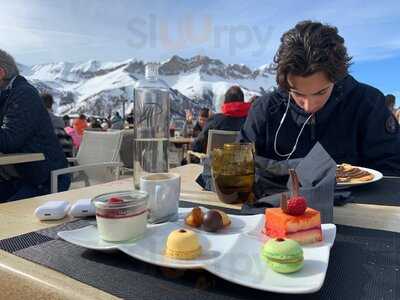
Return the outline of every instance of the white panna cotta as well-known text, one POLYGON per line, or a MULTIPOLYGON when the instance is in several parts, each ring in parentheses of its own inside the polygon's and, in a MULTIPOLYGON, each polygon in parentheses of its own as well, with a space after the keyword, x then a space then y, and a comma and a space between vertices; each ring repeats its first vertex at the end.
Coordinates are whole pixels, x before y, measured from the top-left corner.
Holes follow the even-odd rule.
POLYGON ((124 241, 137 239, 141 237, 144 233, 146 229, 147 221, 147 210, 139 214, 121 218, 110 218, 96 215, 97 225, 98 230, 101 238, 106 241, 124 241))
POLYGON ((93 201, 96 208, 96 214, 97 226, 100 237, 105 241, 116 242, 120 242, 139 239, 143 236, 147 226, 147 217, 148 213, 147 206, 147 193, 139 191, 126 191, 128 192, 111 193, 98 196, 93 201))

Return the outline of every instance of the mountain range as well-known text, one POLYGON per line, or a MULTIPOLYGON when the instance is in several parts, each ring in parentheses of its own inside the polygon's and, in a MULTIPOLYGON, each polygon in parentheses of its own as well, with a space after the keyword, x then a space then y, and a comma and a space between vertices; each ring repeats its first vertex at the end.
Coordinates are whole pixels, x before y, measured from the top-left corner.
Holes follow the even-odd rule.
MULTIPOLYGON (((54 109, 59 115, 84 113, 91 115, 105 116, 115 111, 121 111, 124 102, 127 113, 132 109, 133 90, 138 80, 144 79, 145 62, 137 59, 130 59, 119 62, 103 62, 92 60, 81 63, 73 63, 65 62, 42 64, 32 66, 18 65, 21 73, 41 92, 48 92, 54 96, 56 104, 54 109)), ((265 65, 254 70, 243 64, 224 64, 222 61, 205 56, 196 56, 186 59, 176 55, 159 64, 159 76, 170 88, 172 99, 171 111, 174 117, 179 119, 184 117, 185 109, 190 109, 195 112, 204 107, 210 108, 214 111, 218 111, 223 99, 223 95, 230 86, 239 85, 243 90, 247 100, 253 96, 262 94, 275 85, 275 77, 270 67, 265 65)))

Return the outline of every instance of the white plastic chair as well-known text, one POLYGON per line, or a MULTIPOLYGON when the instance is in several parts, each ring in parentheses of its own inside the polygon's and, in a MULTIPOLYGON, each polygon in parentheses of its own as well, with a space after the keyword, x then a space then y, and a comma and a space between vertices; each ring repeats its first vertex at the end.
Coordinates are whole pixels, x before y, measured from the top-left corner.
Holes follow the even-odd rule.
POLYGON ((83 172, 85 175, 85 186, 93 185, 119 179, 120 168, 122 164, 120 160, 119 152, 121 147, 122 137, 122 131, 103 132, 91 131, 85 131, 81 144, 76 157, 67 160, 76 164, 76 166, 55 170, 51 172, 51 192, 54 193, 58 191, 58 176, 64 174, 69 174, 77 172, 83 172))

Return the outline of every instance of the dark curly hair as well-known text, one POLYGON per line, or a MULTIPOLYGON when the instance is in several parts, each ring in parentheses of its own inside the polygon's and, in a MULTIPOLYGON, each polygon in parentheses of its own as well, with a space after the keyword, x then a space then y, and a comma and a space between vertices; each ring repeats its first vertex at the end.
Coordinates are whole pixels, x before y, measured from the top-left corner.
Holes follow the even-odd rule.
POLYGON ((242 90, 239 86, 231 86, 226 92, 225 94, 224 103, 235 102, 244 102, 244 94, 242 90))
POLYGON ((54 103, 54 100, 52 95, 48 93, 42 93, 41 96, 45 106, 47 109, 51 109, 54 103))
POLYGON ((348 73, 348 69, 351 64, 351 58, 347 53, 346 47, 344 45, 344 40, 338 33, 338 29, 334 27, 317 22, 307 21, 303 21, 296 24, 296 26, 283 34, 281 38, 281 44, 274 58, 273 68, 276 72, 276 78, 278 86, 286 90, 289 90, 287 79, 288 74, 305 77, 320 71, 325 72, 328 77, 332 82, 336 82, 345 77, 348 73))

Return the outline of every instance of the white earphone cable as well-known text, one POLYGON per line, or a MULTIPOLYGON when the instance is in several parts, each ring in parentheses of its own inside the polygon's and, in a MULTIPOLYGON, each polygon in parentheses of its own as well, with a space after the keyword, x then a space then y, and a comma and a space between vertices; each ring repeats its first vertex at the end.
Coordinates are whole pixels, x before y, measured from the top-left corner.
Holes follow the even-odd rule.
POLYGON ((288 102, 285 112, 281 120, 275 135, 274 142, 274 150, 277 155, 281 157, 286 157, 286 160, 289 160, 292 155, 296 150, 298 143, 300 137, 306 125, 309 121, 313 115, 314 114, 310 114, 310 115, 306 120, 302 126, 296 139, 294 146, 293 145, 292 151, 286 154, 282 154, 278 151, 277 146, 277 140, 279 132, 288 112, 290 104, 290 94, 289 92, 288 102))

